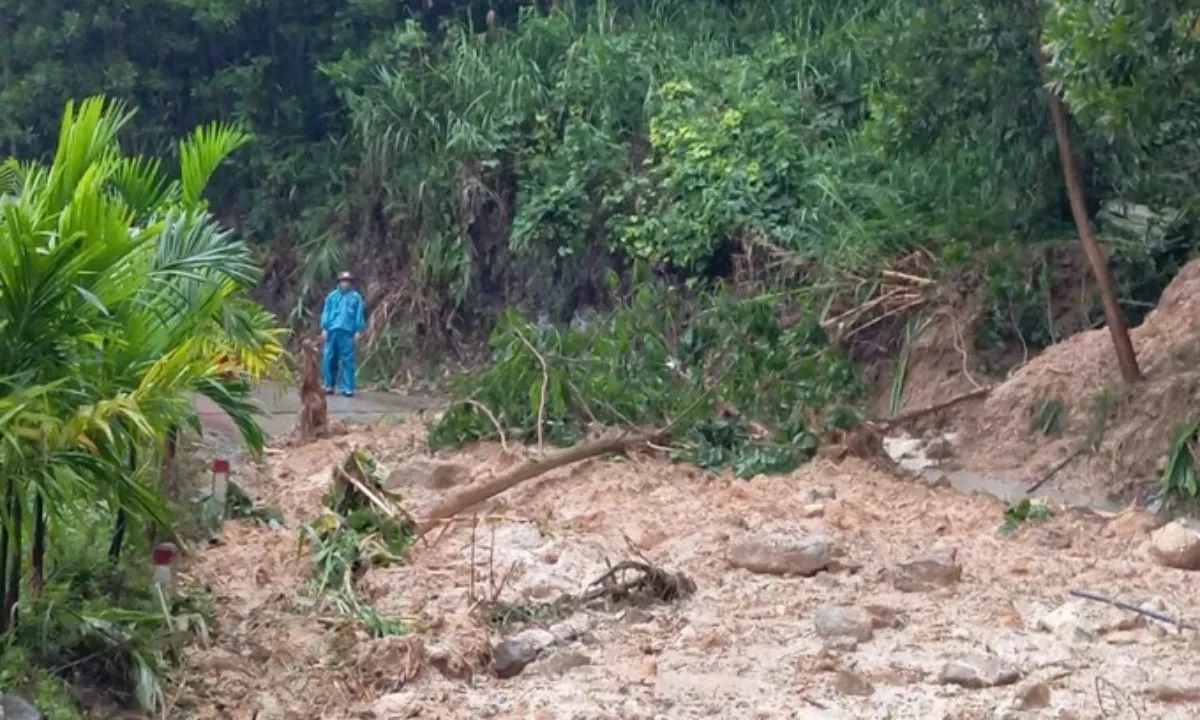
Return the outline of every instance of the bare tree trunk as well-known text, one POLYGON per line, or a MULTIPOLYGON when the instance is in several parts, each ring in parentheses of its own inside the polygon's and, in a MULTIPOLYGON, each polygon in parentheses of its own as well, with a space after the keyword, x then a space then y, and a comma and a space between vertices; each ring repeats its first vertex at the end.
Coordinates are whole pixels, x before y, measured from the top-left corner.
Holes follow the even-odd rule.
POLYGON ((119 509, 116 516, 114 530, 110 545, 108 552, 109 560, 114 564, 118 561, 122 548, 127 529, 127 515, 125 509, 119 509))
MULTIPOLYGON (((8 489, 3 507, 5 511, 0 513, 0 608, 8 608, 8 600, 7 596, 9 565, 9 541, 11 524, 7 514, 8 503, 6 498, 12 494, 12 485, 15 481, 10 479, 6 482, 8 489)), ((0 617, 0 634, 9 631, 7 615, 0 617)))
MULTIPOLYGON (((115 565, 119 559, 127 531, 128 515, 123 507, 117 511, 113 535, 108 552, 110 563, 115 565)), ((136 475, 137 467, 137 456, 136 447, 131 446, 129 456, 130 472, 136 475)))
POLYGON ((5 594, 2 610, 3 616, 1 628, 6 631, 17 626, 17 610, 20 592, 22 541, 22 523, 23 509, 16 488, 16 481, 10 481, 8 489, 9 550, 10 562, 7 580, 8 584, 5 594))
POLYGON ((31 554, 31 563, 30 592, 35 597, 40 595, 44 584, 44 578, 46 527, 44 496, 39 492, 35 501, 35 519, 33 542, 31 554))
POLYGON ((161 472, 167 496, 173 501, 179 501, 180 492, 176 470, 177 466, 178 438, 178 426, 172 425, 167 432, 164 447, 161 472))
POLYGON ((308 440, 323 436, 326 432, 328 422, 326 398, 320 373, 319 352, 316 343, 306 337, 301 344, 301 371, 299 381, 299 393, 302 406, 299 421, 299 432, 302 439, 308 440))
MULTIPOLYGON (((1118 302, 1114 282, 1106 256, 1091 230, 1083 192, 1081 176, 1070 135, 1068 110, 1056 92, 1047 87, 1051 115, 1071 211, 1078 234, 1099 287, 1107 323, 1116 352, 1121 374, 1127 383, 1139 382, 1142 376, 1124 317, 1118 302)), ((1044 83, 1046 79, 1047 59, 1042 49, 1040 29, 1035 37, 1034 52, 1044 83)))

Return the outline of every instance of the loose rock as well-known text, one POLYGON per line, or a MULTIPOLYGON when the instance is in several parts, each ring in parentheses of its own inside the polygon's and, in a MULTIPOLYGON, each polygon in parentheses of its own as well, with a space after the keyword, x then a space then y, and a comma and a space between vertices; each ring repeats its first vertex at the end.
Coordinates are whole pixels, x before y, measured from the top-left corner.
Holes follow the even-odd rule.
POLYGON ((953 585, 961 580, 962 568, 956 561, 956 549, 939 548, 917 559, 900 565, 893 574, 893 586, 904 592, 916 592, 932 590, 953 585))
POLYGON ((497 677, 510 678, 519 674, 545 650, 556 643, 556 635, 546 630, 533 628, 525 630, 498 643, 492 650, 492 668, 497 677))
POLYGON ((732 565, 755 573, 777 575, 810 576, 827 568, 831 561, 834 549, 833 543, 828 537, 772 533, 744 540, 731 546, 727 553, 727 561, 732 565))
POLYGON ((549 657, 538 661, 535 669, 539 674, 553 676, 561 675, 571 670, 592 664, 591 658, 582 652, 570 650, 565 650, 555 653, 549 657))
POLYGON ((1033 682, 1022 687, 1016 692, 1015 703, 1018 710, 1030 710, 1043 709, 1049 706, 1052 693, 1046 684, 1039 682, 1033 682))
POLYGON ((801 512, 802 517, 807 518, 817 518, 823 516, 825 511, 825 507, 824 503, 811 503, 804 507, 801 512))
POLYGON ((1036 629, 1049 632, 1059 639, 1070 642, 1091 642, 1102 635, 1135 629, 1145 624, 1144 618, 1140 615, 1123 611, 1103 604, 1073 599, 1037 619, 1036 629))
POLYGON ((1200 521, 1192 519, 1178 519, 1153 532, 1150 539, 1150 553, 1154 560, 1167 567, 1188 570, 1200 570, 1200 521))
POLYGON ((818 635, 825 638, 835 638, 848 637, 860 642, 866 642, 872 638, 874 629, 874 620, 871 614, 865 610, 855 607, 835 607, 820 608, 814 616, 814 626, 818 635))
POLYGON ((971 689, 979 689, 1013 684, 1021 678, 1020 671, 997 658, 980 654, 970 654, 946 663, 939 675, 943 683, 956 685, 971 689))
POLYGON ((875 689, 872 683, 853 672, 846 670, 841 670, 837 674, 834 680, 834 689, 843 695, 850 696, 858 696, 863 697, 872 695, 875 689))
POLYGON ((837 495, 835 488, 827 486, 810 489, 806 496, 809 504, 821 502, 836 499, 837 495))
POLYGON ((422 709, 419 703, 415 701, 413 694, 408 692, 401 692, 388 694, 381 697, 372 704, 371 711, 375 718, 379 720, 396 720, 404 718, 416 717, 420 714, 422 709))

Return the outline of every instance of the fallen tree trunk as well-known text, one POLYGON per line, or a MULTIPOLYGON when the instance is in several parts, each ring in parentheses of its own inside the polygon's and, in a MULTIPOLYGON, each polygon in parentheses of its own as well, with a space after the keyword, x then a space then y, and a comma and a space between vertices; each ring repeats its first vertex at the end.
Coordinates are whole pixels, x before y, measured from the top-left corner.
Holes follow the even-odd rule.
POLYGON ((891 418, 874 420, 870 421, 874 425, 886 428, 906 423, 911 421, 949 408, 962 403, 985 396, 997 386, 991 385, 976 389, 930 406, 900 413, 891 418))
POLYGON ((417 535, 422 536, 442 521, 452 517, 521 483, 550 471, 593 457, 614 452, 622 452, 634 447, 651 442, 670 431, 660 430, 655 432, 638 434, 623 433, 599 438, 523 464, 507 473, 482 482, 475 483, 442 503, 421 524, 417 535))

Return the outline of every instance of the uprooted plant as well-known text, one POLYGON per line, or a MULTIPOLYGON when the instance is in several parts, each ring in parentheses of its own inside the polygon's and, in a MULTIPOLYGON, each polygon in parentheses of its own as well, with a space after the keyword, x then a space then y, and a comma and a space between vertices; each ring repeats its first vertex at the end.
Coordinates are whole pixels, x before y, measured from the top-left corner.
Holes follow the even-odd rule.
POLYGON ((374 459, 362 451, 354 450, 332 470, 331 487, 324 500, 326 511, 321 517, 303 526, 301 534, 301 550, 306 543, 311 545, 314 572, 309 584, 313 595, 333 605, 341 614, 358 619, 376 637, 403 634, 406 628, 399 620, 384 616, 357 595, 355 584, 370 567, 398 563, 415 537, 415 522, 400 508, 401 497, 386 490, 374 459))
POLYGON ((457 389, 458 401, 428 433, 433 449, 499 437, 569 446, 583 438, 589 426, 670 428, 659 441, 672 444, 673 457, 711 468, 732 467, 740 477, 789 471, 813 456, 823 431, 851 427, 862 418, 855 404, 865 391, 854 365, 831 343, 818 323, 807 315, 792 323, 782 322, 774 298, 737 299, 721 292, 698 304, 694 297, 687 313, 684 294, 668 287, 644 284, 629 304, 590 324, 562 329, 532 324, 513 311, 504 316, 493 336, 494 362, 486 372, 463 379, 457 389))

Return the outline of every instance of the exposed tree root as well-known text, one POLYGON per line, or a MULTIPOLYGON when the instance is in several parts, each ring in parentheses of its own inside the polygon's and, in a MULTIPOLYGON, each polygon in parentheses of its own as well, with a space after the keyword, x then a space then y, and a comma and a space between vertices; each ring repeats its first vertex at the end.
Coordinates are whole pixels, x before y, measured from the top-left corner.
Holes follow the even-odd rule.
POLYGON ((589 585, 590 589, 577 599, 580 605, 604 598, 613 603, 647 604, 658 601, 671 602, 691 595, 696 589, 695 582, 682 573, 672 573, 645 562, 629 560, 618 563, 589 585))

